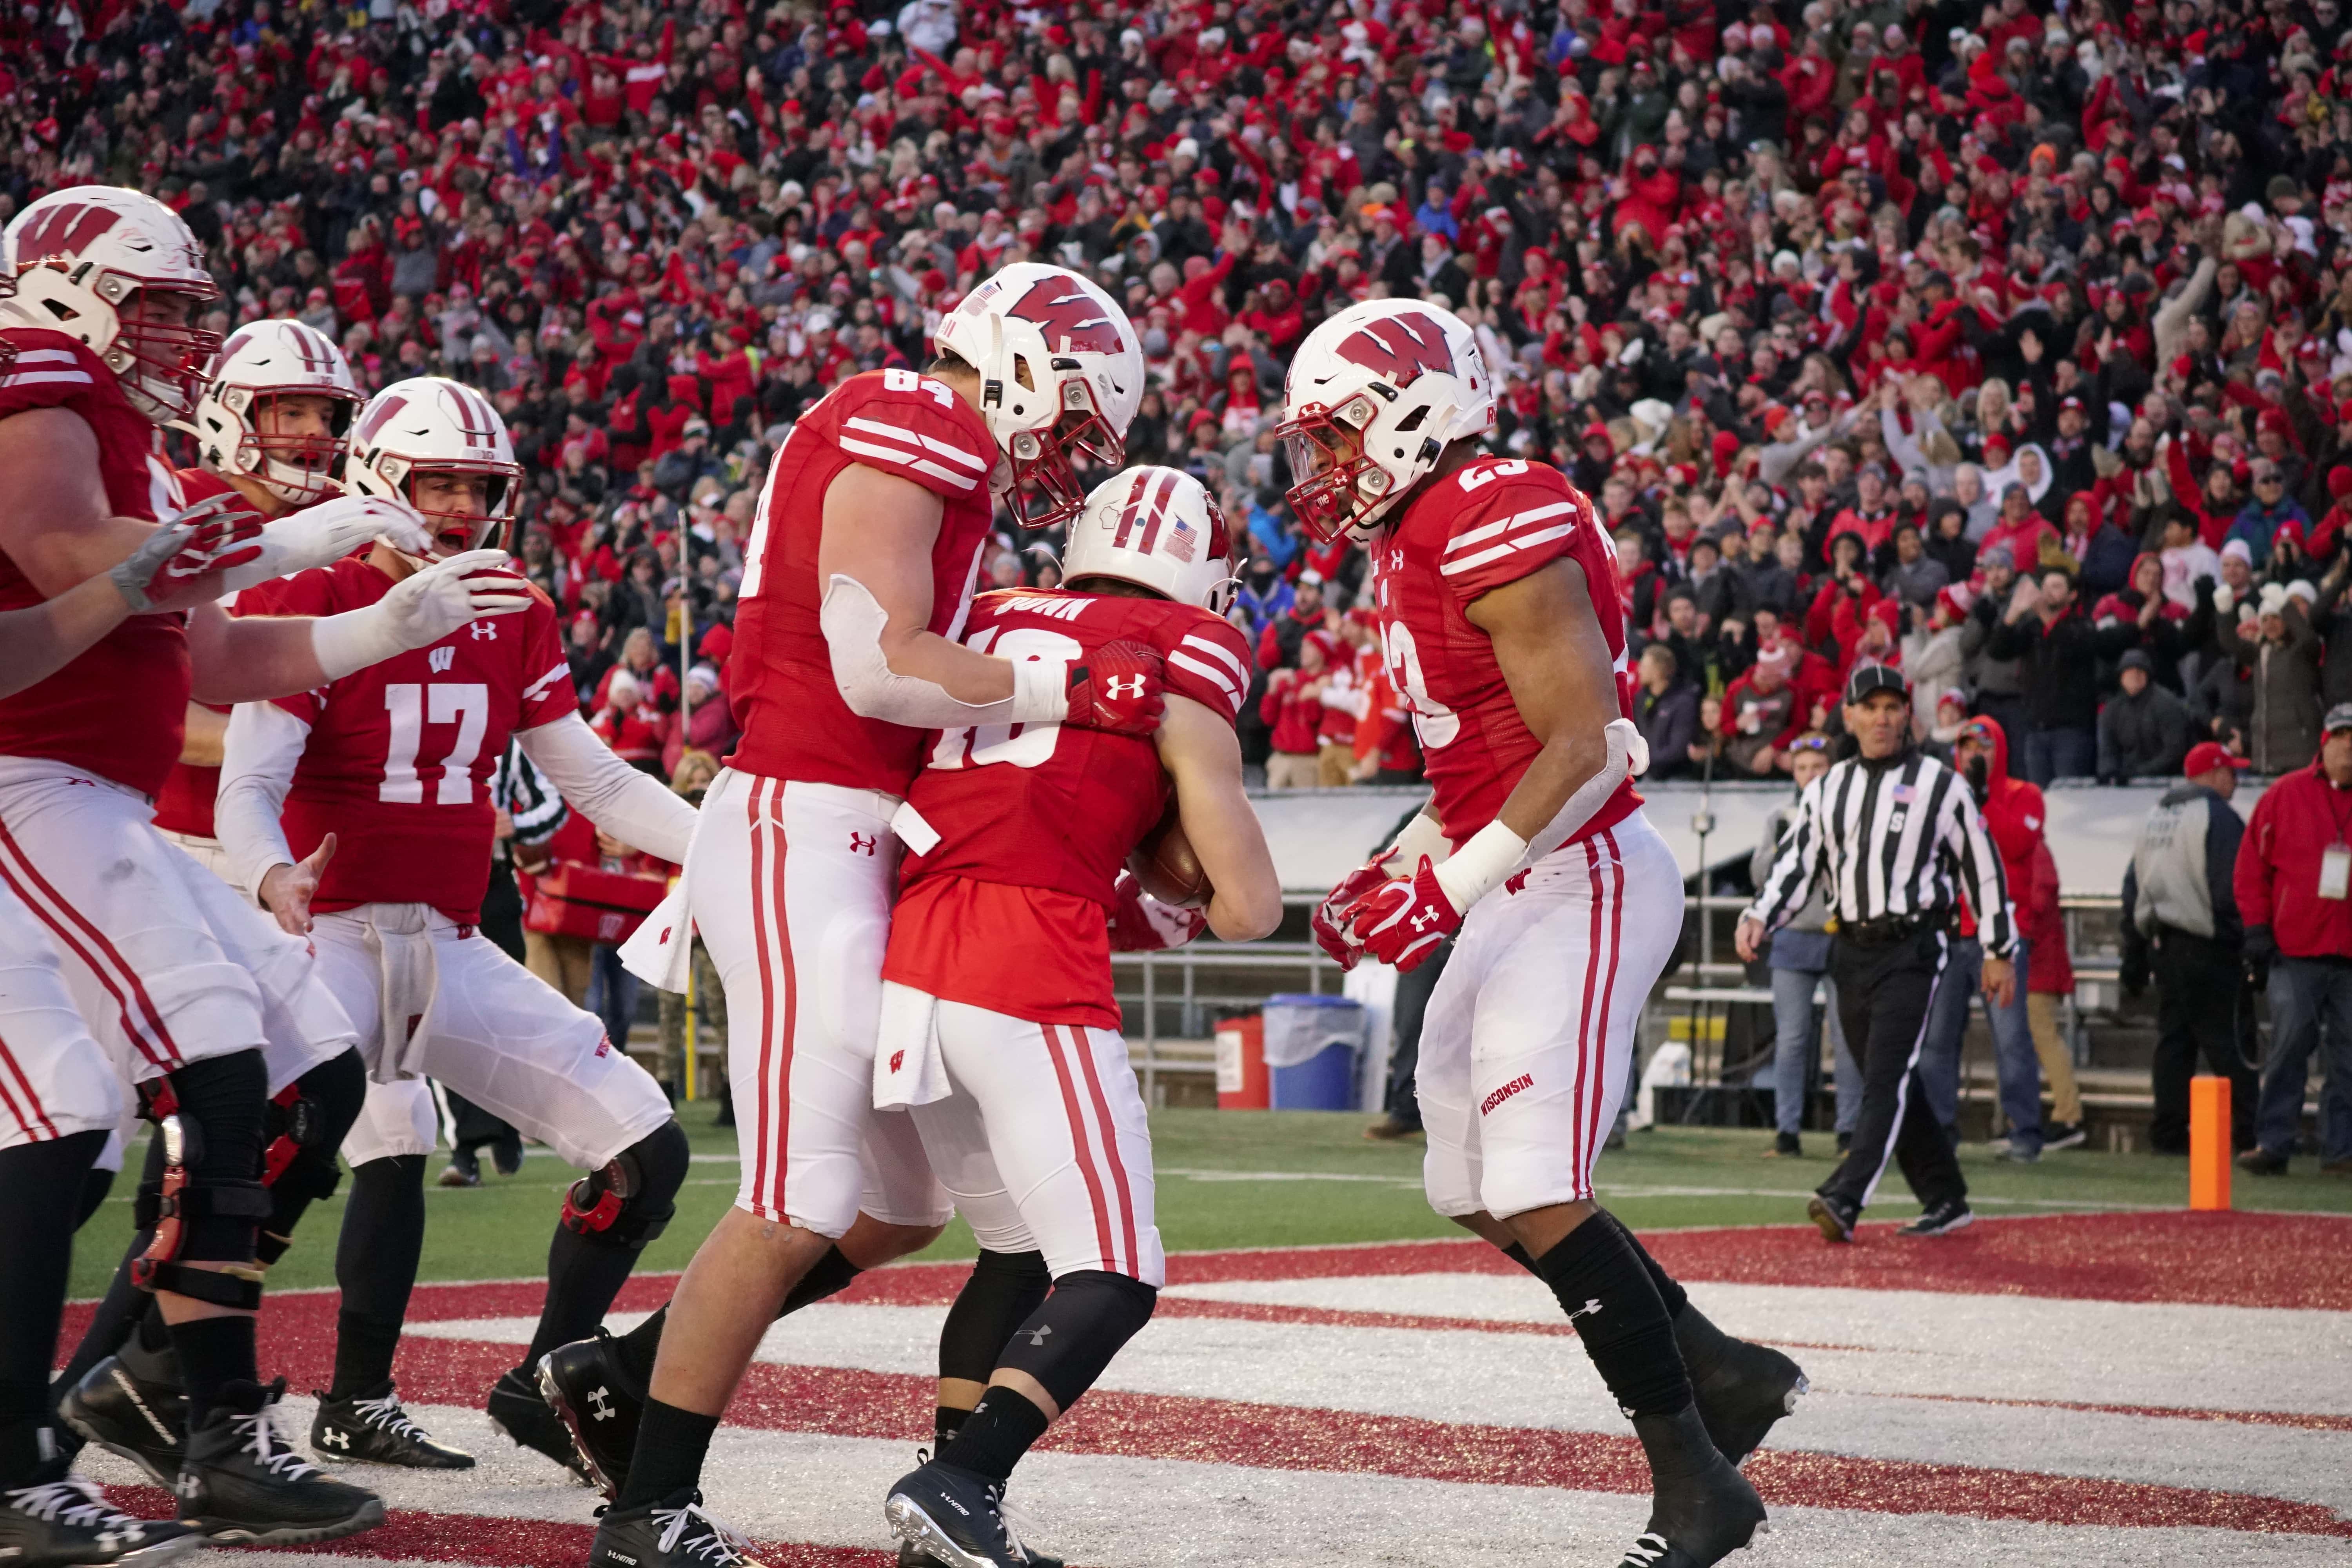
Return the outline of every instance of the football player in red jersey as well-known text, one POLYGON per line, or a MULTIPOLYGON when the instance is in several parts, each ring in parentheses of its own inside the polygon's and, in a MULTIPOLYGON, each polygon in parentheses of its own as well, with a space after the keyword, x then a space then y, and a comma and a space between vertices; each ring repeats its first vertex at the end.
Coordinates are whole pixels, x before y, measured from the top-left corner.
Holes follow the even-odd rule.
MULTIPOLYGON (((46 1391, 65 1300, 72 1236, 105 1192, 89 1175, 121 1116, 124 1101, 111 1064, 80 1016, 46 933, 14 895, 0 889, 0 1192, 14 1195, 0 1206, 0 1559, 32 1568, 127 1564, 153 1568, 199 1547, 205 1537, 190 1525, 133 1519, 112 1509, 90 1482, 68 1475, 68 1446, 50 1423, 46 1391)), ((54 673, 131 614, 173 614, 217 595, 217 566, 247 552, 259 519, 213 506, 160 527, 121 564, 50 600, 0 614, 0 692, 7 696, 54 673)), ((7 375, 6 351, 0 347, 0 384, 7 375)))
MULTIPOLYGON (((424 1167, 437 1129, 426 1077, 446 1083, 588 1173, 572 1189, 549 1251, 549 1290, 529 1356, 488 1391, 489 1414, 516 1440, 570 1466, 572 1443, 539 1395, 530 1369, 545 1351, 593 1331, 644 1247, 667 1225, 689 1155, 659 1085, 606 1037, 603 1027, 477 931, 496 826, 488 779, 510 736, 577 808, 614 835, 666 859, 683 860, 694 831, 694 808, 601 744, 580 716, 552 603, 533 588, 520 616, 472 622, 437 641, 293 697, 240 705, 229 722, 216 819, 231 866, 288 931, 310 936, 326 984, 355 1025, 372 1079, 366 1107, 342 1149, 355 1173, 346 1220, 370 1257, 346 1274, 336 1373, 311 1433, 320 1453, 429 1468, 464 1468, 470 1458, 430 1440, 396 1405, 390 1370, 422 1244, 424 1167)), ((355 492, 403 499, 428 520, 437 555, 462 557, 505 525, 522 479, 501 420, 484 395, 454 381, 424 376, 386 386, 353 421, 343 482, 355 492)), ((368 553, 272 586, 264 613, 325 614, 373 603, 421 569, 421 562, 382 541, 368 553)))
MULTIPOLYGON (((477 560, 420 574, 406 592, 347 616, 233 622, 214 604, 126 620, 58 672, 0 702, 0 877, 47 932, 76 1004, 122 1079, 140 1086, 173 1151, 142 1207, 173 1195, 173 1210, 139 1268, 158 1297, 187 1385, 190 1436, 174 1478, 181 1515, 220 1539, 296 1542, 346 1534, 381 1521, 381 1501, 296 1459, 277 1436, 256 1370, 257 1238, 269 1202, 258 1184, 269 1073, 261 1048, 274 1035, 297 1035, 324 1060, 350 1046, 349 1026, 294 1026, 315 989, 307 956, 221 881, 165 845, 151 825, 151 799, 176 757, 189 697, 228 701, 299 691, 479 617, 520 608, 510 579, 476 581, 477 560)), ((156 425, 188 416, 215 342, 193 322, 215 290, 187 226, 163 205, 135 192, 94 185, 66 188, 29 204, 6 227, 6 265, 16 291, 0 303, 0 335, 16 352, 0 387, 0 468, 10 500, 0 518, 0 610, 65 596, 146 541, 179 496, 173 474, 152 456, 156 425)), ((230 591, 336 558, 381 533, 426 543, 421 521, 397 504, 350 499, 264 523, 256 559, 218 574, 214 588, 230 591)))
POLYGON ((1289 500, 1312 534, 1351 532, 1368 547, 1386 668, 1412 711, 1433 797, 1389 849, 1335 888, 1313 921, 1318 940, 1345 966, 1367 955, 1410 970, 1457 929, 1458 944, 1427 1005, 1416 1082, 1429 1140, 1424 1181, 1433 1207, 1502 1247, 1551 1287, 1651 1458, 1654 1510, 1624 1568, 1692 1568, 1745 1546, 1765 1510, 1736 1468, 1804 1386, 1787 1357, 1722 1336, 1592 1195, 1591 1168, 1628 1079, 1639 1014, 1681 930, 1682 879, 1671 851, 1642 814, 1632 779, 1641 770, 1612 545, 1587 499, 1549 465, 1489 457, 1479 444, 1493 425, 1494 388, 1471 331, 1450 312, 1414 301, 1370 301, 1339 312, 1307 338, 1290 367, 1282 431, 1297 480, 1289 500))
POLYGON ((1166 1269, 1155 1225, 1149 1127, 1112 994, 1110 923, 1121 867, 1171 806, 1210 885, 1206 924, 1225 941, 1255 941, 1280 922, 1282 890, 1246 794, 1234 723, 1250 682, 1249 643, 1219 613, 1236 588, 1224 521, 1200 482, 1174 469, 1142 467, 1100 485, 1070 531, 1065 590, 993 592, 976 600, 964 643, 1003 658, 1081 660, 1127 639, 1155 649, 1166 673, 1166 721, 1151 738, 1031 723, 944 731, 907 796, 908 849, 887 950, 874 1086, 878 1107, 909 1107, 932 1166, 984 1247, 1003 1254, 1043 1251, 1054 1289, 991 1361, 963 1374, 986 1390, 952 1439, 890 1490, 885 1511, 900 1539, 954 1568, 1010 1568, 1034 1561, 1006 1528, 1000 1503, 1012 1468, 1150 1318, 1166 1269))
MULTIPOLYGON (((297 321, 264 321, 241 328, 224 343, 194 410, 200 464, 176 471, 181 495, 249 507, 258 519, 279 517, 342 494, 333 472, 341 437, 362 397, 342 355, 329 338, 297 321)), ((137 1288, 131 1265, 152 1237, 140 1234, 59 1378, 60 1413, 75 1432, 132 1458, 168 1485, 185 1436, 181 1373, 152 1297, 137 1288)), ((332 1194, 341 1181, 336 1152, 362 1110, 367 1074, 354 1044, 318 1061, 313 1043, 289 1028, 263 1044, 272 1097, 263 1176, 271 1207, 262 1225, 256 1255, 265 1268, 281 1258, 308 1206, 332 1194)), ((228 707, 190 701, 179 758, 155 796, 155 828, 213 873, 237 885, 214 835, 214 805, 228 707)), ((348 1039, 349 1021, 320 985, 305 988, 309 1016, 328 1039, 348 1039)), ((123 1143, 110 1140, 100 1165, 119 1167, 123 1143)), ((304 939, 289 935, 278 945, 308 952, 304 939)), ((347 1299, 359 1293, 344 1279, 347 1299)))
POLYGON ((698 926, 727 988, 742 1181, 736 1203, 702 1246, 671 1300, 626 1478, 591 1548, 594 1568, 719 1568, 740 1558, 732 1535, 701 1510, 697 1486, 710 1436, 764 1330, 798 1284, 926 1245, 951 1213, 906 1118, 876 1115, 869 1086, 881 968, 899 852, 892 820, 920 763, 926 730, 968 725, 1062 723, 1145 735, 1161 711, 1160 658, 1147 647, 1114 643, 1083 659, 1009 660, 959 643, 999 488, 1024 523, 1065 522, 1084 504, 1076 456, 1115 466, 1143 388, 1144 363, 1132 326, 1103 290, 1064 268, 1022 262, 988 278, 940 326, 929 372, 891 369, 850 376, 803 416, 771 468, 748 546, 730 669, 744 738, 710 789, 677 894, 639 933, 656 965, 680 966, 698 926))

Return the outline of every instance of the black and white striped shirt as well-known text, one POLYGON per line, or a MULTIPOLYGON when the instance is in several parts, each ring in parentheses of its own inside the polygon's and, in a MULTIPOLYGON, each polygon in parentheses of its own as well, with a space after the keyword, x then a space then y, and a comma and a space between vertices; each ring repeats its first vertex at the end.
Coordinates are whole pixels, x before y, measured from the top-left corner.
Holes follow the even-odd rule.
MULTIPOLYGON (((493 807, 510 812, 516 842, 526 845, 543 844, 562 826, 569 813, 567 805, 551 782, 521 750, 518 742, 511 742, 490 780, 493 807)), ((509 858, 508 845, 502 840, 494 845, 494 859, 509 858)))
POLYGON ((2011 957, 2018 939, 2000 854, 1964 779, 1946 764, 1914 750, 1874 765, 1858 757, 1838 763, 1802 792, 1797 820, 1748 913, 1775 930, 1803 906, 1818 873, 1828 872, 1833 910, 1842 926, 1889 917, 1948 917, 1964 890, 1987 952, 2011 957))

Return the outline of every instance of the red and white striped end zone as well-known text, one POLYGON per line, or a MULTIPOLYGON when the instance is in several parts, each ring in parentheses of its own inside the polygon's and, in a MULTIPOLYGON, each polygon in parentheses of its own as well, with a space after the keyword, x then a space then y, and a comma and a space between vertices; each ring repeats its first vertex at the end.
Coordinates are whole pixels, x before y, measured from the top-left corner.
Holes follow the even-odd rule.
MULTIPOLYGON (((1827 1249, 1810 1229, 1658 1233, 1650 1245, 1727 1329, 1790 1346, 1816 1389, 1748 1467, 1777 1525, 1740 1563, 1828 1565, 1996 1559, 2129 1564, 2340 1564, 2352 1559, 2351 1219, 2315 1216, 2137 1215, 1988 1221, 1948 1242, 1903 1243, 1874 1226, 1853 1249, 1827 1249)), ((1539 1287, 1475 1241, 1172 1256, 1161 1311, 1014 1479, 1013 1503, 1040 1542, 1076 1563, 1158 1568, 1201 1563, 1608 1563, 1643 1525, 1640 1452, 1539 1287)), ((840 1297, 772 1329, 715 1450, 705 1489, 719 1513, 764 1543, 771 1565, 882 1563, 879 1500, 928 1435, 932 1346, 963 1265, 916 1265, 875 1271, 840 1297)), ((428 1427, 483 1456, 482 1468, 457 1477, 366 1470, 395 1510, 387 1529, 322 1550, 351 1561, 568 1568, 585 1560, 592 1497, 491 1434, 474 1405, 529 1332, 541 1288, 515 1283, 420 1288, 398 1370, 404 1395, 428 1427)), ((264 1341, 294 1387, 316 1386, 330 1372, 334 1295, 272 1297, 264 1341)), ((665 1298, 667 1279, 633 1280, 620 1306, 641 1312, 665 1298)), ((128 1470, 100 1457, 92 1473, 127 1482, 128 1470)))

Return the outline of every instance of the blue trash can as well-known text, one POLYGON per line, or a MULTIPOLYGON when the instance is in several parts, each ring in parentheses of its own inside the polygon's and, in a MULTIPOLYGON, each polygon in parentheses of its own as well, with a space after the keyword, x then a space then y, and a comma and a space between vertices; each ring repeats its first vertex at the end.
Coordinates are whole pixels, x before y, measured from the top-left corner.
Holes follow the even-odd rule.
POLYGON ((1336 995, 1292 994, 1269 996, 1265 1010, 1265 1055, 1268 1070, 1270 1109, 1343 1111, 1357 1109, 1357 1070, 1369 1024, 1361 1004, 1336 995))

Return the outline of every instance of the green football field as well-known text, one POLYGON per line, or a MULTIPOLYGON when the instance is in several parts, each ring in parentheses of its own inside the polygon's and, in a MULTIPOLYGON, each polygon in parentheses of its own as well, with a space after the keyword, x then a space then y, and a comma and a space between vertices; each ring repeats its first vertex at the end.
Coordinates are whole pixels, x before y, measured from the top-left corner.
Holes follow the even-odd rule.
MULTIPOLYGON (((1153 1115, 1160 1228, 1170 1251, 1405 1239, 1463 1234, 1428 1210, 1420 1192, 1421 1145, 1367 1142, 1361 1114, 1234 1112, 1176 1110, 1153 1115)), ((1637 1229, 1801 1223, 1804 1195, 1829 1172, 1831 1140, 1808 1133, 1806 1159, 1763 1159, 1768 1132, 1669 1128, 1633 1134, 1628 1147, 1604 1154, 1596 1177, 1601 1199, 1637 1229)), ((426 1188, 429 1220, 421 1274, 427 1281, 537 1276, 571 1172, 547 1151, 532 1148, 514 1178, 487 1173, 479 1189, 426 1188)), ((1982 1145, 1961 1149, 1975 1204, 1986 1215, 2095 1209, 2186 1207, 2187 1162, 2152 1155, 2064 1151, 2027 1167, 1998 1163, 1982 1145)), ((733 1131, 713 1126, 715 1101, 682 1108, 698 1158, 669 1230, 646 1251, 645 1268, 680 1269, 736 1190, 733 1131)), ((2284 1178, 2235 1174, 2234 1195, 2240 1208, 2352 1213, 2352 1179, 2318 1175, 2315 1160, 2303 1157, 2284 1178)), ((79 1237, 72 1295, 100 1294, 131 1232, 128 1183, 118 1181, 115 1194, 79 1237)), ((288 1288, 332 1285, 333 1239, 341 1195, 313 1209, 270 1283, 288 1288)), ((925 1257, 970 1257, 976 1247, 959 1222, 925 1257)), ((1890 1173, 1887 1199, 1871 1211, 1874 1217, 1904 1217, 1916 1211, 1890 1173)))

